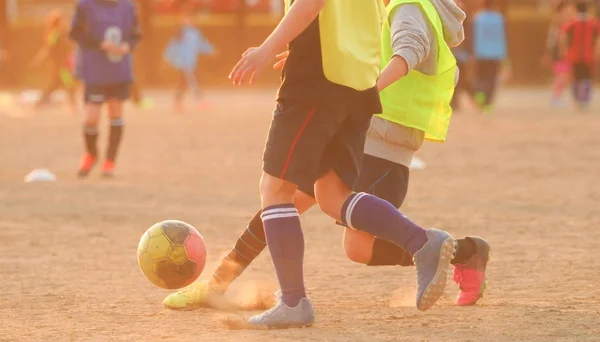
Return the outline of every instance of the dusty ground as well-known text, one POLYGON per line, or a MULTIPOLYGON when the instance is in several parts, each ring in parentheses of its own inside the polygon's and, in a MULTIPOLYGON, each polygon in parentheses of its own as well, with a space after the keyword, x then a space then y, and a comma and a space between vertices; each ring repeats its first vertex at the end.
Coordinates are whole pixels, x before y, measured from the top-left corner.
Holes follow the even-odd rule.
MULTIPOLYGON (((171 114, 166 96, 159 94, 156 110, 133 112, 127 118, 126 136, 115 180, 102 180, 96 173, 85 181, 73 177, 81 148, 78 119, 53 109, 32 116, 28 111, 4 108, 0 120, 0 341, 335 341, 478 340, 497 341, 600 340, 600 252, 600 181, 600 103, 589 114, 547 109, 544 91, 510 90, 502 96, 496 115, 484 116, 473 113, 456 114, 446 145, 428 145, 419 156, 427 163, 427 169, 415 171, 404 212, 423 225, 445 228, 457 236, 476 234, 488 238, 493 247, 487 295, 476 307, 458 308, 452 304, 457 289, 453 282, 438 306, 423 314, 412 307, 414 291, 414 269, 370 268, 346 261, 341 246, 341 230, 315 209, 302 218, 306 237, 306 283, 317 310, 317 324, 311 329, 280 331, 229 331, 218 321, 225 313, 216 311, 174 312, 162 308, 161 301, 168 292, 154 287, 139 272, 135 256, 138 238, 150 224, 175 217, 195 225, 207 239, 209 254, 207 277, 258 206, 257 186, 263 144, 272 106, 273 91, 210 92, 214 107, 210 112, 182 115, 171 114), (34 168, 48 168, 57 173, 59 182, 51 184, 23 184, 23 176, 34 168)), ((268 255, 262 255, 233 288, 233 296, 243 297, 261 284, 273 285, 274 275, 268 255)))

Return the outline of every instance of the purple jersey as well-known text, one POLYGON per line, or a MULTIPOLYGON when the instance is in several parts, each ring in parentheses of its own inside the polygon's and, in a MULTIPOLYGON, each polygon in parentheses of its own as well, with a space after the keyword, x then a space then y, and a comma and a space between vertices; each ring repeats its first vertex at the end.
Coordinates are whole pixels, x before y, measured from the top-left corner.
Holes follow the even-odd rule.
POLYGON ((78 43, 79 49, 79 70, 81 78, 85 84, 105 85, 129 82, 133 81, 132 66, 132 58, 131 54, 123 56, 109 54, 100 48, 103 41, 110 41, 117 45, 127 42, 133 50, 141 36, 138 23, 135 5, 130 0, 79 0, 76 6, 70 37, 78 43))

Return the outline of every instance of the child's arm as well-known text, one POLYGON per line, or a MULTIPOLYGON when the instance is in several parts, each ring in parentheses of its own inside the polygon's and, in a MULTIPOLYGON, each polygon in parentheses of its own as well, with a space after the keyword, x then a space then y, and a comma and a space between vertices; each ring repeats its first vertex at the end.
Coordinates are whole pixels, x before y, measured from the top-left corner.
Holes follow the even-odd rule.
POLYGON ((289 11, 282 20, 273 32, 260 46, 273 55, 286 49, 289 43, 302 33, 312 22, 318 15, 325 5, 326 0, 295 0, 289 11))
POLYGON ((76 6, 71 25, 71 29, 69 33, 69 37, 73 40, 79 45, 86 48, 91 49, 101 49, 101 41, 94 39, 89 33, 87 25, 84 11, 81 7, 81 3, 78 2, 76 6))
POLYGON ((134 7, 133 16, 133 29, 131 35, 126 39, 121 47, 123 54, 127 54, 134 50, 137 45, 142 38, 141 25, 140 27, 139 16, 137 11, 134 7))
POLYGON ((204 36, 199 30, 196 30, 197 34, 197 51, 199 54, 206 55, 211 55, 215 53, 215 51, 214 47, 204 36))
POLYGON ((326 0, 296 0, 290 8, 288 12, 273 32, 263 43, 260 47, 248 49, 230 73, 229 78, 237 85, 241 85, 247 77, 250 77, 249 83, 252 84, 257 74, 261 72, 269 61, 274 57, 276 53, 284 50, 288 44, 303 32, 318 15, 325 5, 326 0))
POLYGON ((390 20, 392 48, 394 54, 392 58, 381 73, 377 83, 378 90, 381 91, 401 78, 427 58, 430 52, 431 42, 433 38, 433 34, 426 19, 418 6, 412 5, 401 5, 395 12, 390 15, 390 20))

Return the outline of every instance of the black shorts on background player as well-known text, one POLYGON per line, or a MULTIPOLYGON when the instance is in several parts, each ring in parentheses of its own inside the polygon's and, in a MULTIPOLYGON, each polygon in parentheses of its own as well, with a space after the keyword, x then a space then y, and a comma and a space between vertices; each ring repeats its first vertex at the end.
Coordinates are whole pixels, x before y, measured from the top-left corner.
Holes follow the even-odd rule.
POLYGON ((100 85, 86 84, 84 91, 84 102, 87 103, 102 104, 110 99, 115 99, 120 101, 124 101, 128 99, 130 95, 130 90, 131 84, 127 82, 122 83, 107 85, 100 85))

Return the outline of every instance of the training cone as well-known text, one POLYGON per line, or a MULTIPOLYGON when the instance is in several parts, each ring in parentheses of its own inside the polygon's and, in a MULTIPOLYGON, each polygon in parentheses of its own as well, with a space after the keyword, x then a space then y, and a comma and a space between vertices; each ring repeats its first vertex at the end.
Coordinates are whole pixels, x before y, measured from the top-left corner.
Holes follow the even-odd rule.
POLYGON ((56 177, 53 173, 46 169, 35 169, 25 176, 24 180, 26 183, 35 182, 52 182, 56 181, 56 177))
POLYGON ((34 104, 41 99, 42 93, 41 91, 32 89, 28 89, 30 90, 25 90, 21 92, 18 96, 18 101, 20 104, 27 105, 34 104))
POLYGON ((416 157, 414 157, 411 163, 410 168, 413 169, 425 169, 426 164, 425 163, 424 161, 416 157))

